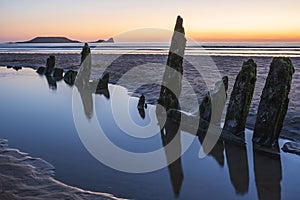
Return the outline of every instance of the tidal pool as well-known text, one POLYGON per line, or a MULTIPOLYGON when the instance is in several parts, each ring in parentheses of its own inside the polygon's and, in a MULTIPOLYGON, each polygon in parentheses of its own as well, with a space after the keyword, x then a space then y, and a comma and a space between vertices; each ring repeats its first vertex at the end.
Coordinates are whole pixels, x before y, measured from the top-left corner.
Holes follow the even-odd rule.
MULTIPOLYGON (((282 152, 278 156, 272 157, 253 150, 251 140, 253 131, 246 129, 246 140, 247 144, 245 148, 218 142, 209 155, 201 160, 198 155, 203 140, 181 130, 177 139, 178 148, 173 151, 182 151, 187 140, 193 137, 193 142, 182 156, 167 167, 152 172, 142 173, 129 173, 110 168, 96 159, 82 139, 86 133, 78 132, 78 120, 87 126, 91 123, 93 118, 97 119, 108 139, 119 148, 139 154, 163 149, 165 162, 169 159, 169 154, 172 149, 164 150, 164 144, 175 137, 162 135, 159 130, 151 135, 145 132, 130 134, 122 122, 129 119, 120 117, 127 109, 132 122, 141 127, 147 127, 151 121, 155 107, 149 104, 142 114, 136 107, 138 99, 127 95, 126 89, 120 86, 109 85, 109 95, 91 93, 90 98, 84 99, 80 97, 80 93, 76 87, 67 85, 63 80, 57 82, 38 75, 34 70, 27 68, 17 71, 0 67, 0 90, 1 94, 0 115, 1 124, 0 129, 0 138, 8 139, 9 146, 43 159, 55 166, 55 178, 67 184, 89 190, 110 193, 118 197, 134 199, 295 199, 299 197, 300 174, 299 167, 300 161, 299 156, 282 152), (92 104, 87 102, 92 100, 92 104)), ((124 157, 118 159, 128 165, 137 165, 131 160, 124 157)), ((115 159, 113 152, 108 149, 101 154, 115 159)), ((141 165, 150 165, 157 160, 148 160, 141 165)), ((92 141, 96 144, 102 145, 104 141, 92 141)), ((280 147, 285 142, 280 139, 280 147)), ((88 132, 86 134, 99 134, 88 132)))

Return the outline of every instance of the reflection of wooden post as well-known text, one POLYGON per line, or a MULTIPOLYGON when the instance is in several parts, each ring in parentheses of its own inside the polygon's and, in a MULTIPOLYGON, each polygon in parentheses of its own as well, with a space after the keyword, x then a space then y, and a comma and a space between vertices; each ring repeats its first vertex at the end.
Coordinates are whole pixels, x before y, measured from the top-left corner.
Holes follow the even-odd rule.
POLYGON ((181 158, 179 158, 168 166, 170 176, 172 184, 173 190, 175 197, 178 197, 180 194, 180 192, 182 184, 184 178, 183 171, 181 163, 181 158))
POLYGON ((226 115, 224 129, 223 127, 222 137, 226 139, 234 141, 234 140, 238 142, 240 139, 240 142, 244 141, 244 132, 246 121, 248 115, 251 102, 255 86, 256 78, 256 70, 257 66, 255 62, 251 59, 246 62, 244 62, 241 70, 237 76, 232 93, 231 94, 230 101, 228 106, 226 115))
POLYGON ((55 90, 57 89, 57 85, 56 81, 53 77, 49 76, 46 76, 47 82, 50 89, 55 90))
POLYGON ((230 144, 229 144, 225 142, 226 159, 227 161, 230 177, 231 182, 234 187, 237 194, 244 194, 248 192, 249 184, 249 175, 248 160, 246 148, 245 146, 242 147, 230 144))
POLYGON ((258 199, 262 200, 269 199, 276 200, 280 200, 281 198, 281 187, 280 183, 282 178, 282 172, 280 155, 275 156, 271 157, 265 155, 260 152, 253 150, 254 158, 254 167, 255 179, 258 197, 258 199))
POLYGON ((278 140, 283 124, 284 119, 288 108, 289 99, 288 97, 290 90, 292 80, 292 76, 294 72, 294 68, 290 59, 288 58, 274 58, 271 64, 269 73, 267 78, 266 83, 261 96, 261 100, 259 105, 258 110, 254 132, 253 142, 256 144, 272 148, 278 145, 278 140))
MULTIPOLYGON (((164 74, 159 98, 158 103, 164 107, 167 111, 174 108, 176 112, 179 108, 179 104, 178 99, 180 95, 181 91, 182 84, 183 64, 183 58, 186 42, 184 34, 184 29, 182 25, 183 19, 178 15, 174 31, 170 49, 168 57, 167 64, 164 74)), ((180 123, 177 123, 172 120, 172 114, 167 114, 166 124, 160 124, 161 128, 161 137, 165 152, 167 161, 169 163, 168 167, 173 188, 173 191, 176 197, 179 195, 181 187, 183 180, 183 172, 181 164, 181 150, 180 131, 179 127, 180 123)), ((161 107, 157 106, 156 112, 158 121, 160 122, 164 122, 163 117, 163 113, 160 109, 161 107)))
POLYGON ((89 81, 91 72, 91 68, 92 64, 91 59, 91 54, 90 49, 87 43, 86 42, 82 49, 81 56, 81 64, 78 75, 76 71, 69 70, 66 74, 65 73, 64 80, 65 82, 71 85, 73 85, 75 79, 75 85, 77 88, 80 94, 86 116, 89 120, 92 116, 93 112, 93 102, 92 93, 98 94, 102 94, 107 98, 111 97, 110 96, 108 89, 109 74, 108 73, 104 74, 102 78, 101 78, 97 81, 89 81))
POLYGON ((93 112, 93 105, 92 94, 92 90, 90 90, 89 77, 90 79, 91 65, 92 65, 91 60, 90 49, 87 43, 86 42, 82 49, 81 56, 81 65, 79 71, 79 72, 75 81, 75 85, 76 85, 81 97, 84 108, 85 113, 87 117, 87 118, 91 119, 93 112))
MULTIPOLYGON (((218 163, 222 168, 224 165, 224 141, 217 141, 213 148, 208 152, 207 151, 206 145, 202 145, 205 139, 208 141, 215 141, 215 134, 211 132, 207 132, 211 122, 215 127, 215 128, 219 128, 216 132, 220 131, 220 125, 223 111, 226 103, 228 86, 228 77, 224 76, 221 80, 215 83, 215 88, 207 93, 204 97, 199 107, 199 123, 197 132, 199 141, 205 153, 213 157, 218 163)), ((190 118, 185 122, 190 122, 198 118, 191 119, 192 117, 188 116, 190 118)), ((183 124, 181 129, 185 130, 186 128, 185 124, 183 124)), ((213 131, 212 125, 210 131, 213 131)))
POLYGON ((161 131, 161 137, 165 152, 167 161, 167 163, 171 163, 168 166, 170 176, 172 184, 174 194, 177 198, 179 196, 182 184, 184 178, 183 171, 181 163, 181 141, 179 125, 176 123, 171 120, 173 119, 168 118, 167 119, 166 123, 164 127, 161 131))
MULTIPOLYGON (((218 163, 222 168, 224 165, 224 142, 222 141, 217 141, 217 142, 214 146, 210 151, 211 152, 207 152, 204 150, 206 150, 204 146, 202 146, 204 151, 207 154, 213 157, 218 163)), ((203 144, 205 138, 206 138, 210 139, 210 135, 209 135, 206 133, 199 133, 198 135, 198 139, 201 145, 203 144)))
POLYGON ((98 79, 98 82, 96 90, 99 90, 108 89, 109 77, 109 73, 104 73, 102 77, 98 79))

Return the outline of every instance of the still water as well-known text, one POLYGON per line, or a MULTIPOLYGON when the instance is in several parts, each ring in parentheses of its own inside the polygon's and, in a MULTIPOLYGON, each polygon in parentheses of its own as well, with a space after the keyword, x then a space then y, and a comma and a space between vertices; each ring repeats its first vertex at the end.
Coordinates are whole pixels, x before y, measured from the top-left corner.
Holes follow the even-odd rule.
MULTIPOLYGON (((270 57, 279 56, 300 57, 300 43, 290 42, 285 43, 283 42, 264 42, 232 43, 211 43, 188 41, 187 46, 185 51, 185 55, 219 56, 242 56, 247 57, 251 56, 270 57)), ((118 42, 116 43, 90 43, 90 46, 94 54, 129 54, 131 51, 135 54, 152 54, 159 55, 168 53, 170 45, 168 42, 153 42, 149 43, 145 42, 118 42)), ((69 54, 80 53, 83 43, 9 43, 7 44, 0 44, 0 53, 24 53, 28 54, 53 53, 69 54)))
MULTIPOLYGON (((148 126, 155 107, 149 104, 143 116, 136 108, 138 98, 129 97, 125 88, 119 86, 109 85, 109 95, 97 94, 92 94, 90 99, 82 99, 78 90, 75 86, 69 86, 63 80, 55 82, 37 74, 31 69, 24 69, 17 71, 0 67, 1 115, 0 138, 8 139, 10 147, 16 148, 35 157, 39 157, 51 163, 55 168, 55 178, 67 184, 89 190, 111 193, 118 197, 137 199, 271 199, 297 199, 299 195, 300 174, 299 167, 300 161, 299 156, 282 152, 279 157, 270 157, 253 151, 251 142, 252 132, 247 129, 246 134, 247 144, 245 148, 223 143, 218 143, 210 154, 201 160, 198 155, 203 137, 194 137, 193 143, 181 157, 170 165, 154 172, 142 173, 131 173, 121 172, 104 165, 92 156, 81 140, 83 132, 78 133, 74 119, 74 95, 79 98, 75 98, 76 112, 81 113, 81 120, 90 123, 92 118, 96 116, 107 137, 117 146, 128 151, 137 153, 153 151, 164 147, 168 137, 161 135, 159 131, 150 137, 140 138, 134 137, 124 132, 114 118, 114 109, 124 110, 123 102, 127 102, 129 114, 132 120, 141 127, 148 126), (92 101, 93 108, 85 108, 86 101, 92 101), (113 100, 116 106, 111 108, 113 100)), ((190 133, 181 131, 177 141, 179 146, 183 147, 186 139, 191 137, 190 133)), ((168 151, 165 151, 165 159, 168 160, 168 151)), ((104 154, 109 156, 112 152, 108 150, 104 154)), ((131 160, 121 159, 130 164, 131 160)), ((280 147, 284 141, 280 139, 280 147)), ((156 160, 148 160, 149 164, 156 160)), ((146 133, 140 132, 141 136, 146 133)), ((103 141, 99 141, 100 146, 103 141)))

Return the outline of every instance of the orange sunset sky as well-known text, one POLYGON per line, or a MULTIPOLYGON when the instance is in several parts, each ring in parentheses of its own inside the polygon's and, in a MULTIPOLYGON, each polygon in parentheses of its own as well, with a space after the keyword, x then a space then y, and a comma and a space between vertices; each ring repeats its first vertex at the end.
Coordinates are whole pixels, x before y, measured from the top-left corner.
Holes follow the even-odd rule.
MULTIPOLYGON (((176 19, 176 15, 181 15, 184 20, 184 26, 188 37, 198 41, 283 41, 300 42, 300 0, 225 0, 174 0, 170 1, 158 0, 147 1, 137 0, 113 0, 109 1, 93 0, 0 0, 0 25, 1 29, 0 42, 17 41, 28 40, 37 36, 65 36, 71 39, 86 41, 90 41, 112 37, 123 32, 141 28, 156 28, 172 30, 176 19)), ((157 35, 151 39, 159 41, 163 39, 157 35)), ((148 36, 142 34, 137 37, 143 38, 148 36)), ((128 37, 127 40, 133 40, 128 37)))

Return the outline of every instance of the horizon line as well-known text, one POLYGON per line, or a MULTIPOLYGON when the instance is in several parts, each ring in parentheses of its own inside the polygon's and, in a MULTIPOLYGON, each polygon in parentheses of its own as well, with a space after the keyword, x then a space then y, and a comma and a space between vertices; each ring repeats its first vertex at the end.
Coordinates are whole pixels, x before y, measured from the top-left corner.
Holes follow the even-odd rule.
MULTIPOLYGON (((259 38, 255 39, 237 38, 236 39, 230 38, 223 38, 225 39, 217 38, 210 38, 202 39, 198 37, 196 38, 188 38, 189 43, 190 42, 194 42, 215 43, 265 43, 300 43, 300 39, 283 39, 285 38, 279 39, 272 38, 268 39, 264 38, 260 39, 259 38)), ((82 38, 76 39, 75 38, 64 35, 50 35, 46 36, 42 35, 43 36, 37 36, 31 37, 28 39, 16 39, 18 38, 5 39, 1 41, 1 37, 0 40, 0 44, 20 43, 29 41, 35 38, 40 37, 62 37, 66 38, 70 40, 77 41, 80 43, 94 43, 95 41, 102 40, 106 41, 107 40, 111 38, 116 39, 112 36, 105 39, 101 38, 95 39, 86 39, 82 38)), ((115 40, 114 44, 115 43, 124 43, 129 42, 134 43, 161 42, 170 42, 171 39, 165 39, 157 38, 159 39, 147 38, 140 38, 136 40, 134 40, 131 38, 127 40, 122 39, 124 40, 121 41, 115 40)))

